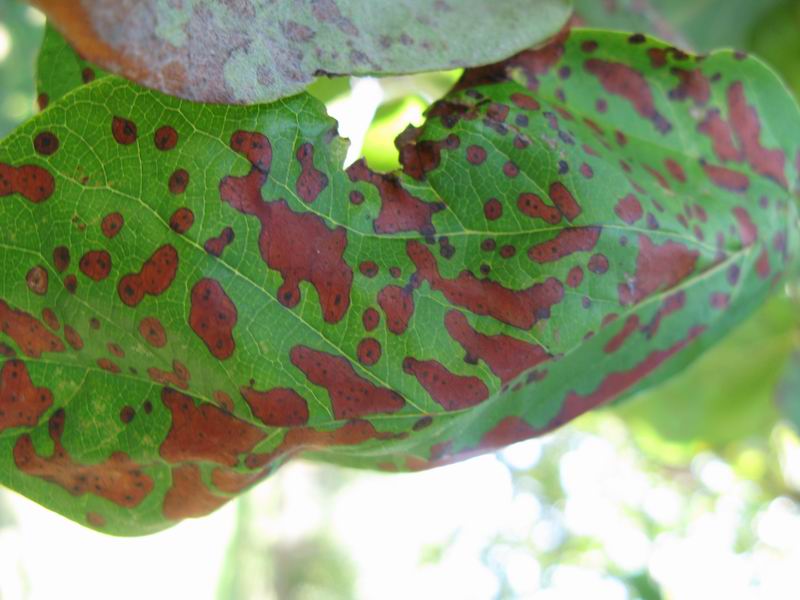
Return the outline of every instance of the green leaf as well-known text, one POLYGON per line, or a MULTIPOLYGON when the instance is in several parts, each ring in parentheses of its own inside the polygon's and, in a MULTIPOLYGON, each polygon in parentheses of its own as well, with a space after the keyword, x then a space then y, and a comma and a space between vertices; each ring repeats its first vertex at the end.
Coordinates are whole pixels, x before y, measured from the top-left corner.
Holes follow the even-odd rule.
POLYGON ((85 84, 90 83, 96 79, 105 77, 108 73, 82 58, 78 54, 49 22, 45 27, 44 35, 37 63, 36 89, 37 93, 37 104, 40 110, 44 110, 51 102, 55 102, 67 93, 85 84))
POLYGON ((492 67, 468 72, 452 93, 431 108, 426 126, 400 136, 402 173, 380 175, 361 161, 341 171, 346 146, 319 102, 307 95, 252 107, 192 104, 108 76, 67 94, 0 144, 0 218, 5 234, 0 244, 0 411, 0 482, 75 520, 115 534, 143 534, 211 511, 295 454, 356 467, 407 470, 444 464, 549 431, 592 408, 646 388, 681 369, 764 302, 797 249, 796 164, 800 126, 797 106, 775 76, 758 61, 722 51, 698 61, 650 38, 586 30, 492 67))
MULTIPOLYGON (((658 36, 684 48, 689 48, 688 43, 671 20, 665 18, 662 11, 656 9, 652 0, 614 0, 597 2, 597 0, 574 0, 577 21, 583 25, 614 30, 640 32, 658 36)), ((680 4, 682 0, 676 0, 680 4)))
POLYGON ((88 0, 66 3, 56 0, 33 0, 87 59, 148 87, 188 99, 207 102, 249 103, 273 100, 300 92, 319 75, 397 74, 450 69, 491 63, 552 37, 567 21, 572 10, 570 0, 423 0, 355 2, 351 0, 250 0, 229 4, 205 0, 188 0, 178 3, 155 0, 121 5, 114 0, 88 0))

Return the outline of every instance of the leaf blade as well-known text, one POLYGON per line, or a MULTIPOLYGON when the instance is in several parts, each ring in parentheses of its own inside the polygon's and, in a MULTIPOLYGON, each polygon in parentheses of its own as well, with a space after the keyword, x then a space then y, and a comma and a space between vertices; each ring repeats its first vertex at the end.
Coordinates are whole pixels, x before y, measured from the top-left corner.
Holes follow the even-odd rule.
POLYGON ((7 405, 13 393, 33 406, 31 419, 0 427, 0 477, 4 483, 82 523, 121 534, 147 533, 213 509, 300 451, 329 462, 390 470, 428 468, 549 431, 586 410, 653 385, 690 362, 764 301, 798 243, 795 200, 798 109, 780 82, 757 61, 722 52, 700 61, 675 54, 654 40, 583 29, 545 49, 522 54, 490 72, 470 73, 455 92, 433 108, 424 129, 405 133, 399 145, 405 172, 384 175, 359 162, 342 172, 345 146, 319 103, 304 95, 257 107, 188 104, 107 76, 67 95, 0 144, 0 162, 14 188, 0 203, 0 220, 13 226, 0 254, 7 278, 0 283, 5 378, 0 396, 7 405), (736 156, 723 161, 720 141, 698 130, 710 116, 729 124, 736 156), (709 79, 709 95, 673 93, 690 67, 709 79), (36 138, 55 135, 58 150, 37 153, 36 138), (28 164, 38 177, 15 176, 28 164), (783 170, 775 169, 775 152, 783 153, 783 170), (747 190, 728 184, 744 177, 747 190))

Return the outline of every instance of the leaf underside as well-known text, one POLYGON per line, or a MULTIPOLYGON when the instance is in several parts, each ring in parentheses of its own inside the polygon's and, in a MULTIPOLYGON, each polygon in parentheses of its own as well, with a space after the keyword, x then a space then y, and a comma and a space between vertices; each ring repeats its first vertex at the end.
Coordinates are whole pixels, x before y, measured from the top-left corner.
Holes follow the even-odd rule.
POLYGON ((542 50, 524 52, 500 65, 468 72, 454 91, 431 108, 426 126, 408 130, 398 141, 404 170, 390 175, 372 172, 362 160, 342 171, 346 146, 319 102, 306 95, 251 107, 192 104, 107 75, 73 90, 0 143, 0 357, 0 482, 75 520, 113 534, 142 535, 209 512, 263 478, 294 454, 356 467, 409 471, 444 464, 550 431, 589 409, 648 387, 679 370, 762 303, 796 249, 798 108, 777 78, 758 61, 728 52, 695 58, 645 36, 576 29, 542 50))
POLYGON ((195 101, 229 103, 249 103, 270 101, 300 92, 319 75, 397 74, 475 66, 497 61, 550 38, 565 25, 572 7, 569 0, 415 0, 355 2, 348 0, 243 0, 231 4, 209 0, 185 0, 179 3, 150 0, 126 3, 109 0, 84 0, 66 3, 59 0, 32 0, 88 60, 153 89, 195 101))

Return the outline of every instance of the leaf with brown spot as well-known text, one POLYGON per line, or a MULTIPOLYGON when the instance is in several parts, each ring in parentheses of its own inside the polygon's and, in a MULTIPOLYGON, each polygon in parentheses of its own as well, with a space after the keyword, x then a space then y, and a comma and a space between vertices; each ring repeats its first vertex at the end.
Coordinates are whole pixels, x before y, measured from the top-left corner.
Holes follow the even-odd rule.
POLYGON ((552 430, 591 409, 629 396, 678 372, 760 305, 775 288, 798 247, 796 192, 800 113, 780 81, 760 62, 720 51, 700 60, 647 37, 579 29, 544 48, 524 51, 500 65, 471 72, 431 111, 424 127, 399 141, 406 171, 378 174, 363 160, 343 170, 346 147, 320 103, 305 94, 259 107, 202 105, 159 94, 110 75, 73 90, 0 143, 0 223, 13 235, 0 246, 0 372, 0 410, 14 409, 0 420, 0 482, 84 524, 89 513, 103 516, 107 533, 141 535, 211 510, 297 454, 354 466, 399 470, 444 464, 552 430), (703 126, 711 112, 730 129, 730 151, 723 155, 703 126), (670 93, 685 82, 674 68, 708 80, 707 94, 670 93), (56 152, 35 152, 35 140, 45 131, 59 139, 56 152), (41 174, 52 176, 52 194, 32 203, 41 174), (178 196, 170 193, 169 180, 183 169, 189 183, 178 196), (653 66, 652 55, 663 53, 665 64, 653 66))
POLYGON ((149 87, 194 101, 239 103, 266 102, 298 93, 321 75, 370 75, 411 73, 487 64, 550 38, 566 23, 572 9, 568 0, 408 0, 402 3, 376 0, 366 4, 349 0, 315 0, 303 3, 292 0, 244 0, 231 4, 200 0, 187 0, 179 4, 147 0, 124 5, 114 0, 77 0, 68 4, 59 0, 32 0, 88 60, 149 87), (490 44, 475 41, 492 39, 490 44))

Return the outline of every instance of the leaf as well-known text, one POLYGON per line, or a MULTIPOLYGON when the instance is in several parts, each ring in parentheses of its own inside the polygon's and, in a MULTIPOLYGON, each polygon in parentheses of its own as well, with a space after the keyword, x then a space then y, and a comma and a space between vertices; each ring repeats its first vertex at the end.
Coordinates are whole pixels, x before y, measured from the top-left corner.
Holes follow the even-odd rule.
MULTIPOLYGON (((620 415, 632 424, 631 430, 647 444, 656 433, 656 441, 683 445, 682 461, 707 448, 723 449, 730 444, 742 442, 752 438, 767 439, 778 417, 773 401, 774 391, 795 346, 795 338, 800 319, 796 303, 785 297, 775 296, 751 318, 689 368, 666 383, 619 408, 620 415), (757 352, 742 351, 749 348, 757 348, 757 352)), ((658 452, 663 461, 664 452, 658 452)))
POLYGON ((762 0, 755 2, 748 0, 650 0, 653 6, 690 41, 693 47, 701 51, 707 51, 719 47, 732 47, 742 50, 749 50, 751 45, 753 29, 770 11, 782 4, 786 4, 786 0, 762 0))
POLYGON ((103 67, 151 88, 188 99, 207 102, 248 103, 273 100, 300 92, 319 75, 402 74, 480 65, 498 61, 554 35, 568 20, 571 10, 570 0, 437 0, 433 3, 423 0, 355 2, 351 0, 244 0, 233 4, 199 0, 170 3, 152 0, 121 4, 113 0, 84 0, 67 3, 56 0, 33 0, 85 57, 103 67))
POLYGON ((106 77, 107 73, 93 64, 81 58, 62 36, 48 22, 45 28, 44 35, 37 63, 37 75, 36 79, 37 103, 39 110, 44 110, 51 102, 55 102, 67 93, 98 78, 106 77))
POLYGON ((425 128, 406 131, 398 141, 404 172, 387 175, 374 172, 361 160, 342 172, 346 146, 319 102, 304 94, 268 105, 244 107, 194 104, 146 90, 110 76, 68 93, 0 144, 0 220, 6 232, 0 244, 0 355, 0 482, 77 521, 116 534, 144 534, 211 511, 297 454, 356 467, 407 470, 437 466, 547 432, 588 410, 656 383, 681 369, 764 302, 797 248, 796 165, 800 124, 797 107, 778 79, 758 61, 722 51, 700 61, 649 38, 588 30, 575 32, 542 50, 524 52, 504 64, 468 72, 452 94, 432 107, 425 128))
MULTIPOLYGON (((794 56, 791 51, 786 51, 786 44, 793 44, 794 37, 789 33, 797 30, 791 14, 795 0, 764 0, 757 2, 750 0, 607 0, 600 2, 596 0, 574 0, 576 12, 583 24, 598 27, 646 33, 657 35, 682 47, 704 52, 721 47, 733 47, 740 50, 759 51, 760 47, 776 43, 775 28, 786 30, 781 37, 786 38, 786 43, 779 46, 784 56, 794 56), (763 28, 765 32, 763 41, 753 38, 763 28)), ((769 63, 775 65, 776 60, 769 63)))
POLYGON ((658 36, 683 48, 691 47, 671 21, 663 16, 662 11, 655 8, 653 0, 606 0, 599 2, 595 0, 575 0, 574 3, 577 20, 581 25, 615 30, 639 32, 658 36))

